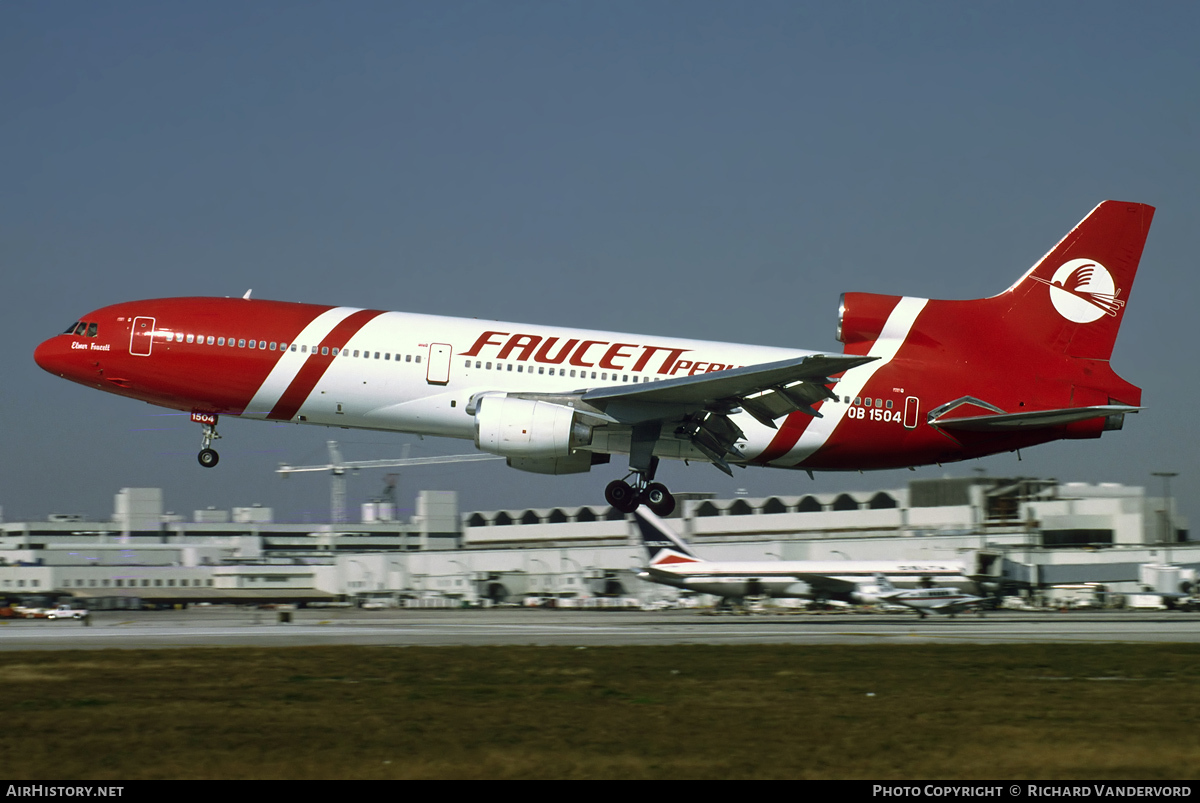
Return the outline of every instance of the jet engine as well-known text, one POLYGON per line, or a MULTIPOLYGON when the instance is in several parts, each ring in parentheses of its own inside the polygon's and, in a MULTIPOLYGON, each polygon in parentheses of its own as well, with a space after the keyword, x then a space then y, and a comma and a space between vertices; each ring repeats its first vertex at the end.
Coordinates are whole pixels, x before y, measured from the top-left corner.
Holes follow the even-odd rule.
POLYGON ((848 345, 860 342, 873 342, 879 337, 890 313, 901 298, 896 296, 852 292, 842 294, 840 298, 837 332, 837 340, 848 345))
MULTIPOLYGON (((480 450, 510 458, 510 464, 522 469, 522 464, 552 466, 549 461, 558 461, 571 456, 576 448, 589 445, 591 441, 591 428, 577 420, 577 411, 570 407, 548 402, 486 394, 473 400, 475 424, 475 445, 480 450)), ((537 473, 575 473, 556 471, 540 471, 537 473)))

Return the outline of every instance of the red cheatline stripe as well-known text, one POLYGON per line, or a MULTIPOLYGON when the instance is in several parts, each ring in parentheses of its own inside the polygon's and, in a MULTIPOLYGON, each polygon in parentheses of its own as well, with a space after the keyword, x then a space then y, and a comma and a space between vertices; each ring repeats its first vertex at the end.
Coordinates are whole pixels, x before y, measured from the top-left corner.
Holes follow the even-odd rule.
POLYGON ((330 348, 330 354, 323 354, 315 350, 311 354, 268 415, 267 419, 288 420, 294 417, 335 358, 331 353, 334 348, 341 350, 349 340, 369 322, 384 312, 374 310, 361 310, 352 314, 336 325, 333 329, 320 343, 320 347, 330 348))
MULTIPOLYGON (((753 459, 753 463, 764 465, 785 455, 795 446, 813 419, 811 416, 797 411, 789 414, 766 449, 757 457, 753 459)), ((868 342, 857 342, 843 350, 847 354, 868 355, 877 341, 873 340, 868 342)), ((887 313, 887 319, 903 299, 898 297, 887 313)), ((813 404, 814 408, 820 411, 823 401, 813 404)), ((824 447, 824 442, 817 449, 824 447)))
MULTIPOLYGON (((761 464, 765 464, 786 454, 795 446, 813 418, 805 413, 793 412, 787 416, 769 445, 753 462, 761 464)), ((819 404, 814 408, 819 409, 819 404)))

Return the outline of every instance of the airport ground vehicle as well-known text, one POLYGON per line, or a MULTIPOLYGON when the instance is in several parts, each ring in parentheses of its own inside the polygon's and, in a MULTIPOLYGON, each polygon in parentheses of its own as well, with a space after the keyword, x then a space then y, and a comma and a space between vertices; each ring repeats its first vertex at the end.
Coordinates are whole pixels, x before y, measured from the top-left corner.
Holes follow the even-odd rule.
POLYGON ((56 619, 73 619, 80 620, 88 617, 90 613, 87 609, 77 608, 68 604, 60 604, 46 611, 45 618, 53 620, 56 619))

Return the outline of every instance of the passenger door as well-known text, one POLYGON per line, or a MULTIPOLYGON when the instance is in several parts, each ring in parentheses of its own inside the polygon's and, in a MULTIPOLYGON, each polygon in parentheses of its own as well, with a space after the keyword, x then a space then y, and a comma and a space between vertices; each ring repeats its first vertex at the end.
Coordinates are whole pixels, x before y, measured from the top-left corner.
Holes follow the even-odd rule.
POLYGON ((131 355, 138 356, 150 356, 151 353, 156 320, 152 317, 137 317, 133 319, 129 350, 131 355))
POLYGON ((452 347, 448 344, 434 343, 430 345, 427 366, 427 383, 447 385, 449 381, 450 361, 452 356, 452 347))

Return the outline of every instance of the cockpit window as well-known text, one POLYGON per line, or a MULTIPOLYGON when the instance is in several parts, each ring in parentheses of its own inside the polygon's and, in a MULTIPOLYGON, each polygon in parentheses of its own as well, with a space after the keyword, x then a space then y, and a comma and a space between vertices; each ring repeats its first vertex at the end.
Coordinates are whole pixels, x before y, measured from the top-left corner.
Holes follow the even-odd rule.
POLYGON ((64 334, 74 334, 76 330, 81 324, 78 322, 74 322, 65 330, 64 334))
POLYGON ((88 324, 87 331, 87 337, 97 337, 98 325, 95 321, 88 324))

